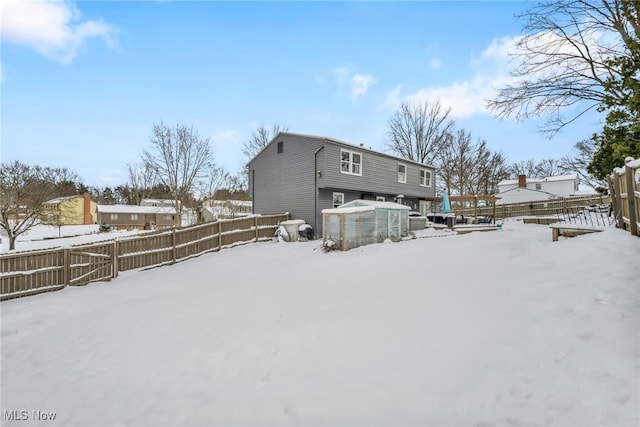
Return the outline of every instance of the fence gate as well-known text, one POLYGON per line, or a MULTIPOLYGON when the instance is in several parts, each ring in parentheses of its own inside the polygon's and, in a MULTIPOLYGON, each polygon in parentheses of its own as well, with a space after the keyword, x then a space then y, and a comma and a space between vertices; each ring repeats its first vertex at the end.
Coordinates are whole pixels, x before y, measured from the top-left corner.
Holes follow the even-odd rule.
POLYGON ((112 242, 101 245, 90 245, 73 247, 69 249, 69 275, 68 284, 75 286, 82 286, 94 281, 107 281, 114 277, 114 258, 115 246, 112 242))

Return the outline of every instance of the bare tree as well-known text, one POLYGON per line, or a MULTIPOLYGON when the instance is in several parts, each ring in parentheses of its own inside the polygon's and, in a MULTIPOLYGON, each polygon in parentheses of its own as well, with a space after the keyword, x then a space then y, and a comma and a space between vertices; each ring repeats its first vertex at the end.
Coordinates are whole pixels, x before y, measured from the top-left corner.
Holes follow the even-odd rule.
POLYGON ((18 161, 0 165, 0 226, 6 233, 9 240, 9 250, 15 250, 16 238, 38 224, 47 222, 49 218, 56 214, 55 210, 46 203, 57 197, 75 194, 75 185, 68 187, 68 182, 74 183, 78 180, 77 175, 65 168, 54 168, 28 165, 18 161))
POLYGON ((247 163, 261 151, 276 136, 281 132, 285 132, 288 130, 287 126, 283 126, 279 124, 274 124, 270 130, 263 124, 259 124, 252 134, 249 140, 243 144, 242 152, 245 157, 245 163, 247 163))
POLYGON ((147 163, 137 164, 130 164, 127 165, 129 177, 129 188, 131 191, 131 197, 136 205, 140 205, 141 201, 149 197, 154 186, 157 184, 158 180, 157 171, 148 164, 147 163))
POLYGON ((439 100, 432 103, 427 101, 422 104, 415 105, 403 102, 400 107, 389 120, 386 133, 387 137, 387 145, 394 153, 403 158, 429 164, 435 162, 438 152, 446 140, 454 125, 454 121, 451 116, 451 109, 442 107, 439 100))
POLYGON ((437 166, 442 188, 447 190, 451 194, 465 195, 474 194, 491 194, 496 191, 498 182, 507 176, 507 168, 504 155, 500 152, 496 153, 491 151, 488 147, 486 141, 479 139, 474 141, 471 134, 462 129, 449 137, 446 144, 441 149, 437 159, 437 166))
POLYGON ((542 174, 541 166, 533 159, 529 159, 527 160, 523 160, 512 164, 509 168, 509 173, 511 177, 515 178, 520 175, 524 175, 528 177, 540 177, 542 174))
POLYGON ((207 172, 213 167, 213 153, 208 138, 200 138, 194 127, 177 124, 173 129, 161 122, 153 125, 150 149, 143 151, 142 159, 146 167, 156 172, 159 182, 169 188, 174 208, 178 216, 177 223, 181 225, 182 211, 185 203, 191 200, 197 181, 203 178, 207 172))
POLYGON ((228 186, 231 179, 232 178, 228 172, 221 168, 214 167, 205 172, 205 178, 198 183, 197 192, 201 201, 203 202, 210 199, 213 199, 217 191, 228 186))
POLYGON ((493 152, 488 147, 486 141, 482 140, 478 140, 475 145, 473 152, 473 164, 472 168, 469 172, 470 178, 468 181, 468 192, 475 195, 482 194, 497 194, 498 184, 501 180, 508 178, 508 167, 506 162, 506 158, 502 152, 493 152))
POLYGON ((562 157, 559 162, 559 167, 563 173, 576 173, 579 177, 581 182, 595 189, 602 188, 607 188, 607 184, 605 181, 598 179, 588 172, 587 168, 598 148, 594 139, 587 139, 579 141, 575 144, 570 154, 562 157))
POLYGON ((541 177, 547 177, 559 175, 564 174, 563 170, 560 166, 560 160, 551 158, 542 159, 538 164, 539 173, 541 177))
POLYGON ((636 9, 627 7, 633 1, 625 0, 578 0, 568 1, 544 0, 518 17, 526 21, 523 29, 526 35, 518 39, 513 57, 516 67, 512 72, 515 82, 500 88, 497 95, 488 102, 488 107, 500 117, 514 117, 520 121, 533 117, 549 117, 543 130, 552 135, 594 107, 602 108, 606 102, 624 104, 624 95, 613 82, 625 79, 619 58, 630 58, 637 53, 640 30, 637 14, 631 13, 636 9), (571 114, 565 118, 560 111, 567 111, 571 114))

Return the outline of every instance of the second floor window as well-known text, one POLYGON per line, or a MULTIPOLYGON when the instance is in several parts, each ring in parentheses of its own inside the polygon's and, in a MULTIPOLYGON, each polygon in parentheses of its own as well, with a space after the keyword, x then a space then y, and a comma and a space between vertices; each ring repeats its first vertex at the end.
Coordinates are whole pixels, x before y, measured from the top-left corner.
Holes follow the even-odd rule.
POLYGON ((398 182, 402 183, 406 183, 407 181, 406 165, 404 164, 398 163, 398 182))
POLYGON ((111 215, 110 213, 110 220, 112 220, 113 221, 118 219, 118 214, 116 214, 112 213, 111 215))
POLYGON ((341 173, 356 175, 362 175, 362 169, 361 165, 362 161, 362 157, 360 153, 355 152, 341 149, 340 151, 341 157, 341 173))
POLYGON ((419 173, 419 180, 420 186, 429 187, 431 186, 431 172, 427 170, 423 169, 421 169, 419 173))
POLYGON ((138 214, 131 214, 131 220, 134 221, 138 220, 138 214))

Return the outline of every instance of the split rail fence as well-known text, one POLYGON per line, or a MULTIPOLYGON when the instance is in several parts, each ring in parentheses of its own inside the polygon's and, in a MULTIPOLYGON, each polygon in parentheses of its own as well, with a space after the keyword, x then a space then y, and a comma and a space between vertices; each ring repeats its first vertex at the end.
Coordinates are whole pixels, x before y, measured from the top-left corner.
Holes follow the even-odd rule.
POLYGON ((640 159, 636 159, 628 158, 624 167, 616 168, 608 178, 608 182, 612 198, 613 209, 616 222, 616 226, 630 232, 633 236, 640 236, 640 159))
POLYGON ((116 277, 119 272, 174 263, 209 252, 218 251, 223 248, 238 244, 272 239, 278 222, 289 220, 289 214, 279 214, 247 217, 206 223, 188 227, 162 231, 103 242, 61 248, 13 253, 0 255, 0 300, 4 300, 61 289, 67 286, 80 286, 96 281, 108 281, 116 277))

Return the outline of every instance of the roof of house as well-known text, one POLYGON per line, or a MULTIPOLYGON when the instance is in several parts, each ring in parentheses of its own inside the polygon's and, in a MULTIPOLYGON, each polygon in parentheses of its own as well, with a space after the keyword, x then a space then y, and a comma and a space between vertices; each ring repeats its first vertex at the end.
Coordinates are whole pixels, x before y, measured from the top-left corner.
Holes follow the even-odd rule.
POLYGON ((171 214, 175 214, 176 210, 172 207, 147 206, 129 205, 97 205, 97 212, 104 213, 140 213, 171 214))
POLYGON ((527 188, 515 187, 517 188, 512 188, 501 193, 499 193, 501 199, 505 194, 519 192, 538 193, 546 195, 550 197, 555 198, 558 196, 554 194, 546 191, 527 188))
POLYGON ((44 203, 49 204, 55 204, 60 203, 64 201, 79 197, 83 197, 85 196, 78 195, 74 195, 72 196, 68 196, 55 198, 47 201, 44 203))
POLYGON ((354 144, 334 138, 325 136, 287 132, 279 132, 269 143, 248 162, 249 164, 270 145, 282 135, 289 135, 307 138, 313 138, 323 140, 327 142, 345 146, 350 149, 356 149, 360 151, 366 151, 374 154, 391 158, 402 162, 415 164, 421 166, 436 169, 432 165, 421 163, 417 161, 405 159, 386 153, 367 148, 362 144, 358 145, 354 144))
MULTIPOLYGON (((579 178, 577 174, 564 174, 566 175, 561 175, 539 178, 541 177, 526 178, 526 182, 529 183, 554 182, 552 181, 574 181, 579 178)), ((506 180, 503 180, 498 183, 498 185, 509 185, 518 184, 519 180, 517 179, 510 179, 506 180)))

